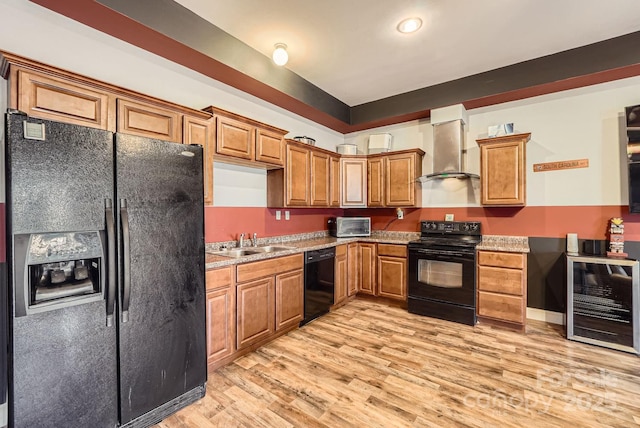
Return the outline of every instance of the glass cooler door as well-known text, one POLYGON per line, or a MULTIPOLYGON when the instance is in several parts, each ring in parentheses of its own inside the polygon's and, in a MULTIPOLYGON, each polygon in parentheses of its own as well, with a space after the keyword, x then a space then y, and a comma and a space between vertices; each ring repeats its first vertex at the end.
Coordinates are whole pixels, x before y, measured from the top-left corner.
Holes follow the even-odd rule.
POLYGON ((638 261, 633 260, 579 256, 567 256, 567 338, 634 353, 640 353, 639 345, 638 310, 638 261))

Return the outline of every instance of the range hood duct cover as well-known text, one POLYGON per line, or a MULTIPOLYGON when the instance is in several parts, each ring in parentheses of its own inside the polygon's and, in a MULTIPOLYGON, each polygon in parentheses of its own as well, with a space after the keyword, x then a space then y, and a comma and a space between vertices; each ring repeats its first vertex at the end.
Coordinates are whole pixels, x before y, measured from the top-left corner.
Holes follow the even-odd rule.
POLYGON ((435 179, 456 178, 461 179, 480 178, 477 174, 465 172, 463 167, 464 135, 464 124, 463 120, 459 119, 441 123, 433 124, 434 149, 433 156, 433 169, 434 173, 422 176, 418 179, 422 182, 435 179))

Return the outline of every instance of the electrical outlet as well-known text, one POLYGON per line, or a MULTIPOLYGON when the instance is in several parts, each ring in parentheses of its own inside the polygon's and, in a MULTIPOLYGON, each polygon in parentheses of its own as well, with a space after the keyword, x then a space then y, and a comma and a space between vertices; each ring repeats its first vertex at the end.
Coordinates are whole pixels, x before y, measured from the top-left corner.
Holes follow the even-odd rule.
POLYGON ((454 214, 445 214, 445 221, 454 221, 454 214))
POLYGON ((285 220, 290 220, 290 213, 289 211, 285 211, 285 220))
POLYGON ((281 212, 280 210, 276 210, 275 213, 275 219, 279 221, 280 219, 281 221, 281 212))
POLYGON ((397 218, 399 219, 403 219, 404 217, 404 213, 402 209, 401 208, 397 208, 396 213, 397 211, 397 218))

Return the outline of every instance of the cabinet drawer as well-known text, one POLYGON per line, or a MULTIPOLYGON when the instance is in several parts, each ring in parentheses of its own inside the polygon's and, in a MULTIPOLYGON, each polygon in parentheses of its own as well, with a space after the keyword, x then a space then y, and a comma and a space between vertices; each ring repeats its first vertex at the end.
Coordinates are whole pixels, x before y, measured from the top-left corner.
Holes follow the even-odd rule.
POLYGON ((339 245, 335 247, 335 254, 336 258, 346 256, 347 254, 347 245, 345 244, 341 245, 339 245))
POLYGON ((478 315, 516 323, 524 323, 525 319, 525 315, 524 298, 487 292, 478 291, 478 315))
POLYGON ((524 292, 523 270, 482 266, 478 266, 478 289, 484 291, 489 291, 499 293, 504 293, 513 295, 522 296, 524 292))
POLYGON ((233 266, 228 266, 220 268, 211 270, 207 270, 205 274, 206 286, 206 290, 212 290, 226 286, 230 286, 233 282, 233 266))
POLYGON ((237 282, 240 283, 270 276, 289 271, 303 267, 303 254, 296 254, 290 256, 280 257, 266 260, 243 264, 237 266, 237 282))
POLYGON ((382 256, 401 257, 407 257, 407 248, 405 245, 387 244, 378 244, 378 255, 382 256))
POLYGON ((496 252, 488 251, 478 251, 478 264, 488 266, 505 267, 517 269, 524 269, 525 254, 520 253, 496 252))

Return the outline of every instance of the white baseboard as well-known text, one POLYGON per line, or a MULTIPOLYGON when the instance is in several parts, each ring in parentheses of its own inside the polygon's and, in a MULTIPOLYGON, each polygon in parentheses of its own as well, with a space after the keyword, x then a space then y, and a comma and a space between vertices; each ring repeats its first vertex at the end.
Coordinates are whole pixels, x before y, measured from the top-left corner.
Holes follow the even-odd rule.
POLYGON ((552 324, 565 325, 566 323, 566 317, 564 313, 555 312, 534 308, 527 307, 526 315, 528 319, 530 319, 547 322, 552 324))

